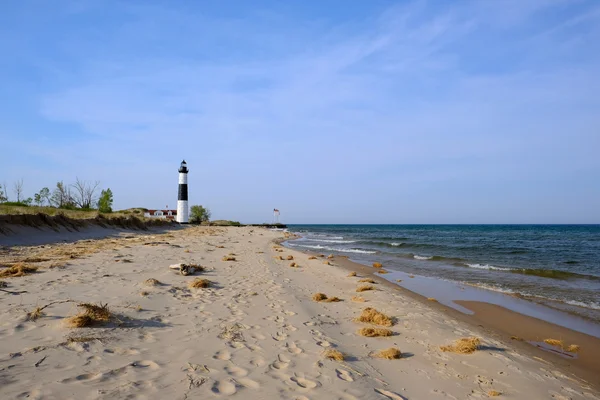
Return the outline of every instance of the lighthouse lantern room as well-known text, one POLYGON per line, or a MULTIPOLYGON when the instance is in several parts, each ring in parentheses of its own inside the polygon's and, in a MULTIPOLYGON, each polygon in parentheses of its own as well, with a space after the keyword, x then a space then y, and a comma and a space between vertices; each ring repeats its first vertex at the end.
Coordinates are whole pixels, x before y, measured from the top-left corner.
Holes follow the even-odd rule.
POLYGON ((179 171, 179 182, 178 195, 177 212, 176 221, 180 223, 188 223, 189 221, 188 193, 187 175, 189 171, 185 160, 183 160, 180 166, 179 171))

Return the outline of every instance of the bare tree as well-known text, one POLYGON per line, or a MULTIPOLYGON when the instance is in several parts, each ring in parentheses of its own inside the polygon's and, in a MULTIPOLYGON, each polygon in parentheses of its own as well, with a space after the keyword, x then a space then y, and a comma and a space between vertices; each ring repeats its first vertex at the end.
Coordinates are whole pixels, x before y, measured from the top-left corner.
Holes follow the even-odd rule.
POLYGON ((75 191, 73 198, 74 203, 81 208, 91 208, 93 204, 95 204, 97 200, 95 194, 100 183, 99 180, 93 183, 81 180, 77 177, 75 184, 71 185, 75 191))
POLYGON ((14 183, 14 191, 16 195, 17 199, 17 202, 20 202, 23 194, 23 179, 20 179, 14 183))

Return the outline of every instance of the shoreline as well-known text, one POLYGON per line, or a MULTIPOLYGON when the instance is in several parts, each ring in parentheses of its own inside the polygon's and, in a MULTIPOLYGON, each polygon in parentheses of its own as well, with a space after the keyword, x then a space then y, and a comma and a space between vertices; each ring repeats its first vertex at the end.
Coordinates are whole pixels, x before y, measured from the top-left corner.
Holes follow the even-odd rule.
MULTIPOLYGON (((598 378, 600 374, 600 338, 530 316, 516 312, 495 304, 477 301, 452 300, 456 303, 463 306, 474 314, 471 315, 436 301, 431 301, 425 296, 388 280, 374 268, 351 260, 346 256, 334 255, 332 260, 347 271, 368 275, 379 283, 399 292, 429 307, 443 312, 449 316, 468 324, 474 329, 481 328, 487 333, 508 343, 534 358, 543 360, 559 367, 565 372, 574 375, 600 390, 600 382, 598 378), (574 358, 567 358, 552 351, 548 345, 544 346, 543 339, 553 338, 562 340, 569 344, 577 344, 583 349, 581 354, 574 358), (542 342, 541 346, 537 346, 537 342, 542 342)), ((315 256, 322 254, 311 251, 307 251, 286 247, 289 250, 315 256)), ((285 238, 276 242, 283 245, 288 240, 294 240, 285 238)))

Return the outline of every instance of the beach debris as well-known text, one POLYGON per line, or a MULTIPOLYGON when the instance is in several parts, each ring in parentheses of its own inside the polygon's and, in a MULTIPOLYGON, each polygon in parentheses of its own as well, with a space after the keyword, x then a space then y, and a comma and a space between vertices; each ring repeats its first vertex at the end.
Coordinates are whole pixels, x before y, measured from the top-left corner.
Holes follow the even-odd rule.
POLYGON ((295 258, 291 255, 288 255, 287 258, 287 260, 292 260, 295 258))
POLYGON ((231 255, 225 255, 227 256, 223 256, 222 261, 236 261, 236 257, 231 255))
POLYGON ((488 396, 492 397, 496 397, 501 395, 502 393, 498 391, 494 390, 490 390, 487 392, 488 396))
POLYGON ((319 302, 327 299, 327 296, 323 293, 317 293, 312 296, 313 301, 319 302))
POLYGON ((189 289, 194 288, 196 289, 201 288, 206 288, 211 286, 211 281, 208 280, 208 279, 196 278, 193 281, 188 284, 189 289))
POLYGON ((368 307, 363 310, 361 314, 355 321, 359 322, 375 324, 376 325, 385 326, 389 327, 393 325, 393 321, 392 318, 386 315, 371 307, 368 307))
POLYGON ((445 352, 452 352, 460 354, 470 354, 478 350, 481 343, 480 339, 476 337, 469 337, 457 339, 454 343, 450 345, 440 346, 440 349, 445 352))
POLYGON ((344 354, 337 350, 333 349, 329 349, 324 352, 323 353, 324 358, 331 360, 338 361, 343 361, 345 358, 344 354))
POLYGON ((317 293, 312 296, 313 301, 320 302, 322 301, 327 302, 338 302, 342 301, 341 299, 335 296, 333 297, 329 297, 323 293, 317 293))
POLYGON ((380 274, 386 274, 390 272, 384 269, 380 269, 376 272, 380 274))
POLYGON ((525 340, 523 338, 516 336, 511 336, 511 340, 521 341, 525 340))
POLYGON ((147 291, 141 291, 140 294, 140 296, 145 297, 149 295, 150 293, 147 291))
POLYGON ((81 304, 76 305, 84 310, 77 315, 67 319, 67 324, 71 327, 78 328, 91 326, 100 323, 107 322, 112 318, 112 314, 109 309, 107 304, 79 303, 81 304))
POLYGON ((430 297, 426 299, 429 301, 436 302, 438 302, 438 300, 432 297, 430 297))
POLYGON ((409 278, 415 278, 415 276, 414 275, 410 275, 409 278))
POLYGON ((161 282, 154 278, 149 278, 142 283, 147 286, 157 286, 161 285, 161 282))
POLYGON ((326 256, 323 254, 319 254, 318 257, 323 258, 326 256))
POLYGON ((393 331, 383 328, 379 328, 367 327, 359 330, 358 333, 359 335, 367 337, 384 337, 391 336, 393 335, 393 331))
POLYGON ((553 339, 544 339, 543 342, 547 344, 555 347, 559 347, 561 350, 572 353, 576 353, 580 351, 580 346, 573 344, 566 346, 563 340, 553 339))
POLYGON ((580 350, 580 346, 575 344, 570 344, 572 345, 567 346, 566 351, 572 353, 578 353, 580 350))
POLYGON ((177 264, 173 264, 169 266, 170 269, 177 270, 180 274, 184 276, 191 275, 195 274, 195 272, 200 272, 204 271, 204 267, 201 266, 196 264, 189 264, 179 263, 177 264))
POLYGON ((356 292, 361 292, 365 291, 374 290, 374 287, 370 285, 362 285, 358 287, 357 286, 356 292))
POLYGON ((382 350, 377 353, 376 352, 373 356, 378 358, 382 358, 390 360, 394 359, 398 359, 402 358, 402 354, 400 350, 392 347, 385 350, 382 350))
POLYGON ((352 272, 347 275, 349 277, 356 277, 357 275, 357 273, 356 272, 352 272))
POLYGON ((290 262, 290 267, 298 267, 297 263, 296 262, 292 262, 291 264, 290 262))
POLYGON ((217 338, 229 340, 235 342, 244 342, 245 340, 244 336, 242 331, 249 328, 237 322, 231 325, 222 324, 220 325, 221 331, 217 338))
POLYGON ((7 278, 20 277, 31 274, 37 271, 39 267, 32 266, 26 263, 18 262, 6 268, 0 270, 0 277, 7 278))
POLYGON ((330 254, 326 257, 329 259, 333 259, 334 257, 334 255, 332 254, 330 254))
POLYGON ((312 260, 317 259, 317 257, 315 256, 311 256, 307 259, 312 260))
POLYGON ((4 281, 0 281, 0 288, 4 288, 8 287, 8 283, 4 281))
POLYGON ((560 347, 562 348, 564 347, 564 343, 562 340, 554 339, 544 339, 543 342, 552 346, 560 347))
POLYGON ((326 261, 323 262, 323 264, 328 265, 332 266, 330 265, 332 265, 331 262, 330 262, 326 260, 326 261))
POLYGON ((402 282, 402 279, 397 279, 396 282, 402 282))
POLYGON ((381 268, 383 267, 382 263, 378 262, 375 262, 371 265, 375 268, 381 268))
POLYGON ((368 278, 363 278, 365 279, 361 279, 357 282, 364 283, 369 283, 373 284, 377 283, 372 279, 368 278))
POLYGON ((359 296, 354 296, 350 299, 354 302, 366 302, 366 301, 363 297, 359 296))

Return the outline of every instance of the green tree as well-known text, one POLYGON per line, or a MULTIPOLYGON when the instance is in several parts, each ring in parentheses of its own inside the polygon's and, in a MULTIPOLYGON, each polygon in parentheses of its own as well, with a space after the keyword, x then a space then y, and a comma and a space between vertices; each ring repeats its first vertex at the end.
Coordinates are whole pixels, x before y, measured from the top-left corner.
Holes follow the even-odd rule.
POLYGON ((40 190, 40 192, 36 193, 34 197, 35 203, 39 205, 43 205, 47 202, 49 205, 50 203, 50 192, 49 188, 45 187, 40 190))
POLYGON ((72 197, 69 186, 66 185, 61 181, 57 183, 56 187, 54 190, 50 199, 50 203, 56 207, 60 208, 69 207, 73 207, 74 203, 72 197))
POLYGON ((209 209, 204 207, 200 205, 194 205, 191 207, 190 218, 190 222, 193 223, 200 223, 209 221, 211 216, 211 213, 209 209))
POLYGON ((28 206, 31 206, 32 202, 33 204, 33 200, 30 196, 29 198, 22 200, 22 203, 28 206))
POLYGON ((113 198, 113 194, 109 187, 108 189, 104 190, 101 191, 99 200, 98 201, 98 209, 99 211, 104 213, 108 213, 112 212, 113 198))

